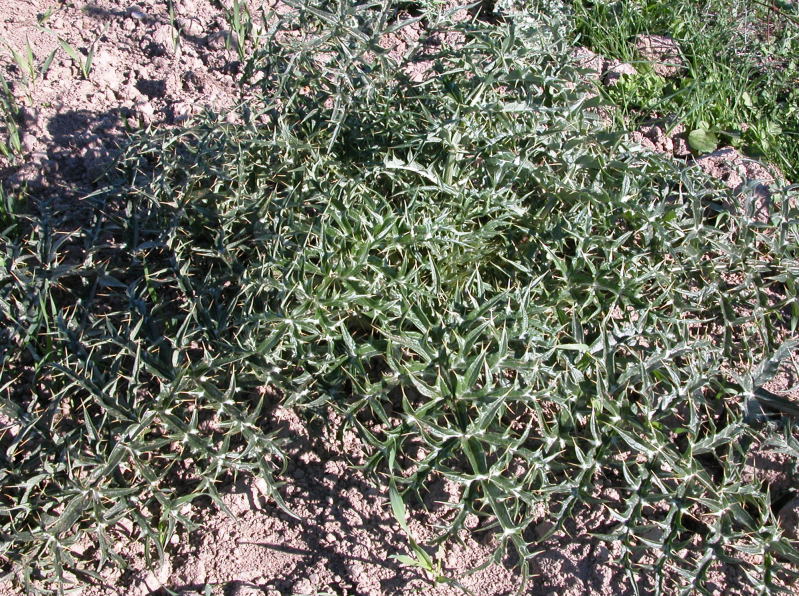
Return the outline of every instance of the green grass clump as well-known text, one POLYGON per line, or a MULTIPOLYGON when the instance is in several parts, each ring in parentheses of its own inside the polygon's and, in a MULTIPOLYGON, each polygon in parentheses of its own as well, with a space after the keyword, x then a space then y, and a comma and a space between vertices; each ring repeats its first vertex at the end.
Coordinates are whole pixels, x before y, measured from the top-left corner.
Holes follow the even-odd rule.
POLYGON ((703 0, 695 2, 675 2, 671 0, 571 0, 570 5, 574 14, 572 36, 607 58, 614 58, 634 64, 640 71, 622 86, 608 90, 609 97, 620 107, 627 124, 633 127, 654 115, 685 126, 690 130, 706 130, 716 135, 721 144, 730 144, 779 166, 790 180, 796 179, 799 172, 799 90, 799 15, 795 4, 749 0, 703 0), (667 35, 677 40, 688 68, 681 76, 667 80, 648 69, 635 47, 636 35, 667 35))
POLYGON ((553 2, 545 20, 525 6, 499 2, 493 23, 436 21, 439 29, 463 35, 458 48, 422 43, 394 57, 378 43, 404 23, 390 6, 343 2, 300 6, 276 24, 254 60, 264 74, 262 105, 243 106, 237 126, 209 116, 185 129, 142 136, 123 157, 117 187, 95 197, 97 221, 68 237, 54 233, 47 217, 11 213, 4 225, 2 407, 18 429, 4 435, 0 510, 5 556, 29 580, 96 571, 71 555, 70 546, 89 534, 110 559, 120 519, 133 519, 137 536, 156 552, 166 544, 187 502, 208 494, 225 474, 245 470, 271 477, 280 451, 269 431, 269 410, 277 393, 285 405, 310 412, 335 407, 372 450, 366 471, 407 501, 443 476, 461 488, 441 538, 454 535, 472 512, 498 534, 497 558, 510 551, 525 573, 538 539, 532 531, 543 509, 557 530, 584 506, 602 507, 613 520, 599 538, 620 541, 632 586, 665 592, 703 590, 712 567, 728 562, 752 588, 768 591, 792 579, 799 556, 776 523, 768 487, 743 474, 748 450, 755 442, 797 460, 796 405, 763 389, 795 343, 783 338, 796 330, 797 212, 779 190, 768 223, 754 220, 755 194, 732 195, 695 171, 626 149, 619 136, 602 132, 591 109, 599 105, 568 58, 568 20, 553 2), (430 64, 427 78, 409 77, 407 68, 422 58, 430 64))

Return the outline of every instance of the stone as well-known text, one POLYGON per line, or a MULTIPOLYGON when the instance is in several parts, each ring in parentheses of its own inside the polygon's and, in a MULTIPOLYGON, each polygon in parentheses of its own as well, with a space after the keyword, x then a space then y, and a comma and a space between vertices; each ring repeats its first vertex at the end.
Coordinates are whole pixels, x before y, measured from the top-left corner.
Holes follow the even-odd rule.
POLYGON ((304 578, 295 583, 291 593, 302 594, 312 594, 316 592, 312 583, 306 578, 304 578))
POLYGON ((152 572, 148 572, 141 581, 136 592, 142 596, 145 596, 151 593, 158 591, 163 585, 158 579, 156 575, 152 572))
POLYGON ((36 146, 36 140, 35 136, 29 133, 23 133, 21 136, 20 142, 24 152, 29 154, 33 152, 36 146))
POLYGON ((143 21, 147 19, 147 15, 137 6, 133 6, 128 9, 127 16, 131 19, 138 21, 143 21))
POLYGON ((155 113, 154 107, 149 102, 142 104, 137 108, 145 122, 149 123, 153 121, 155 113))
POLYGON ((673 137, 673 155, 676 157, 687 157, 691 155, 691 151, 684 134, 679 134, 673 137))

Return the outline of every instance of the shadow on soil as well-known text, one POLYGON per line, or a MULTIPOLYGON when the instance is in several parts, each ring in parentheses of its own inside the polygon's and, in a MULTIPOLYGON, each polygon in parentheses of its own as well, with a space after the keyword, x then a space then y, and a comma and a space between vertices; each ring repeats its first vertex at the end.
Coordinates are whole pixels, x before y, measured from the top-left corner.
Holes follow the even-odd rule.
MULTIPOLYGON (((291 463, 287 472, 279 479, 286 483, 281 492, 288 507, 301 519, 295 519, 264 501, 262 496, 243 480, 219 490, 236 505, 232 509, 238 518, 221 521, 219 517, 188 537, 189 547, 172 557, 173 569, 185 564, 190 557, 209 556, 209 545, 226 525, 247 525, 251 528, 236 540, 237 546, 261 548, 263 563, 258 570, 249 568, 240 577, 226 579, 223 594, 250 594, 239 587, 250 586, 255 594, 270 590, 292 595, 307 581, 324 585, 338 593, 360 593, 366 575, 371 585, 386 594, 400 593, 411 583, 424 589, 425 581, 422 574, 399 563, 389 555, 407 551, 402 534, 396 527, 389 511, 376 505, 380 493, 348 467, 340 447, 322 438, 324 433, 312 424, 307 431, 287 422, 280 421, 269 426, 281 436, 292 438, 286 450, 291 463), (244 574, 256 571, 261 576, 251 581, 244 574)), ((203 594, 204 584, 193 582, 182 585, 173 584, 154 594, 203 594)))

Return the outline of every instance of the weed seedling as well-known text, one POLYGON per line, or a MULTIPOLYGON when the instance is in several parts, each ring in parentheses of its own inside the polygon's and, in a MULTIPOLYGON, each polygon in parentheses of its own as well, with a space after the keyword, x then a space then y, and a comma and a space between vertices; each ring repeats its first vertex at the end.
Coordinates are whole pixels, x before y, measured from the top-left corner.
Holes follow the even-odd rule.
POLYGON ((84 80, 88 80, 91 71, 96 41, 85 50, 79 50, 74 47, 65 40, 59 37, 58 40, 61 47, 78 67, 84 80))
POLYGON ((430 555, 424 547, 417 542, 408 525, 405 504, 397 489, 396 485, 392 483, 389 490, 389 496, 393 515, 405 535, 412 554, 393 554, 392 558, 407 566, 424 571, 431 582, 435 584, 445 584, 457 586, 467 594, 471 594, 455 580, 447 576, 443 568, 441 547, 435 557, 430 555))
POLYGON ((19 115, 19 108, 8 83, 4 77, 0 73, 0 127, 0 131, 4 132, 4 138, 0 136, 0 153, 8 159, 12 160, 22 152, 20 133, 18 121, 19 115))
POLYGON ((55 50, 51 51, 43 61, 39 62, 36 57, 33 48, 27 38, 25 45, 22 49, 17 49, 4 40, 0 39, 4 43, 21 75, 23 85, 29 88, 35 84, 37 80, 45 77, 51 65, 55 55, 55 50))

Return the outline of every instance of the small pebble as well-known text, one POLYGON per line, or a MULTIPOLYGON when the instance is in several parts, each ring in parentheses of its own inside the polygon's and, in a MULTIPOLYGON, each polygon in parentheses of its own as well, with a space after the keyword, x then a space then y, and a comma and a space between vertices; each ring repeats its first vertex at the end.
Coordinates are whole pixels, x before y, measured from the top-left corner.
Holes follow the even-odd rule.
POLYGON ((131 7, 128 12, 129 18, 136 20, 142 21, 147 18, 146 14, 136 7, 131 7))

